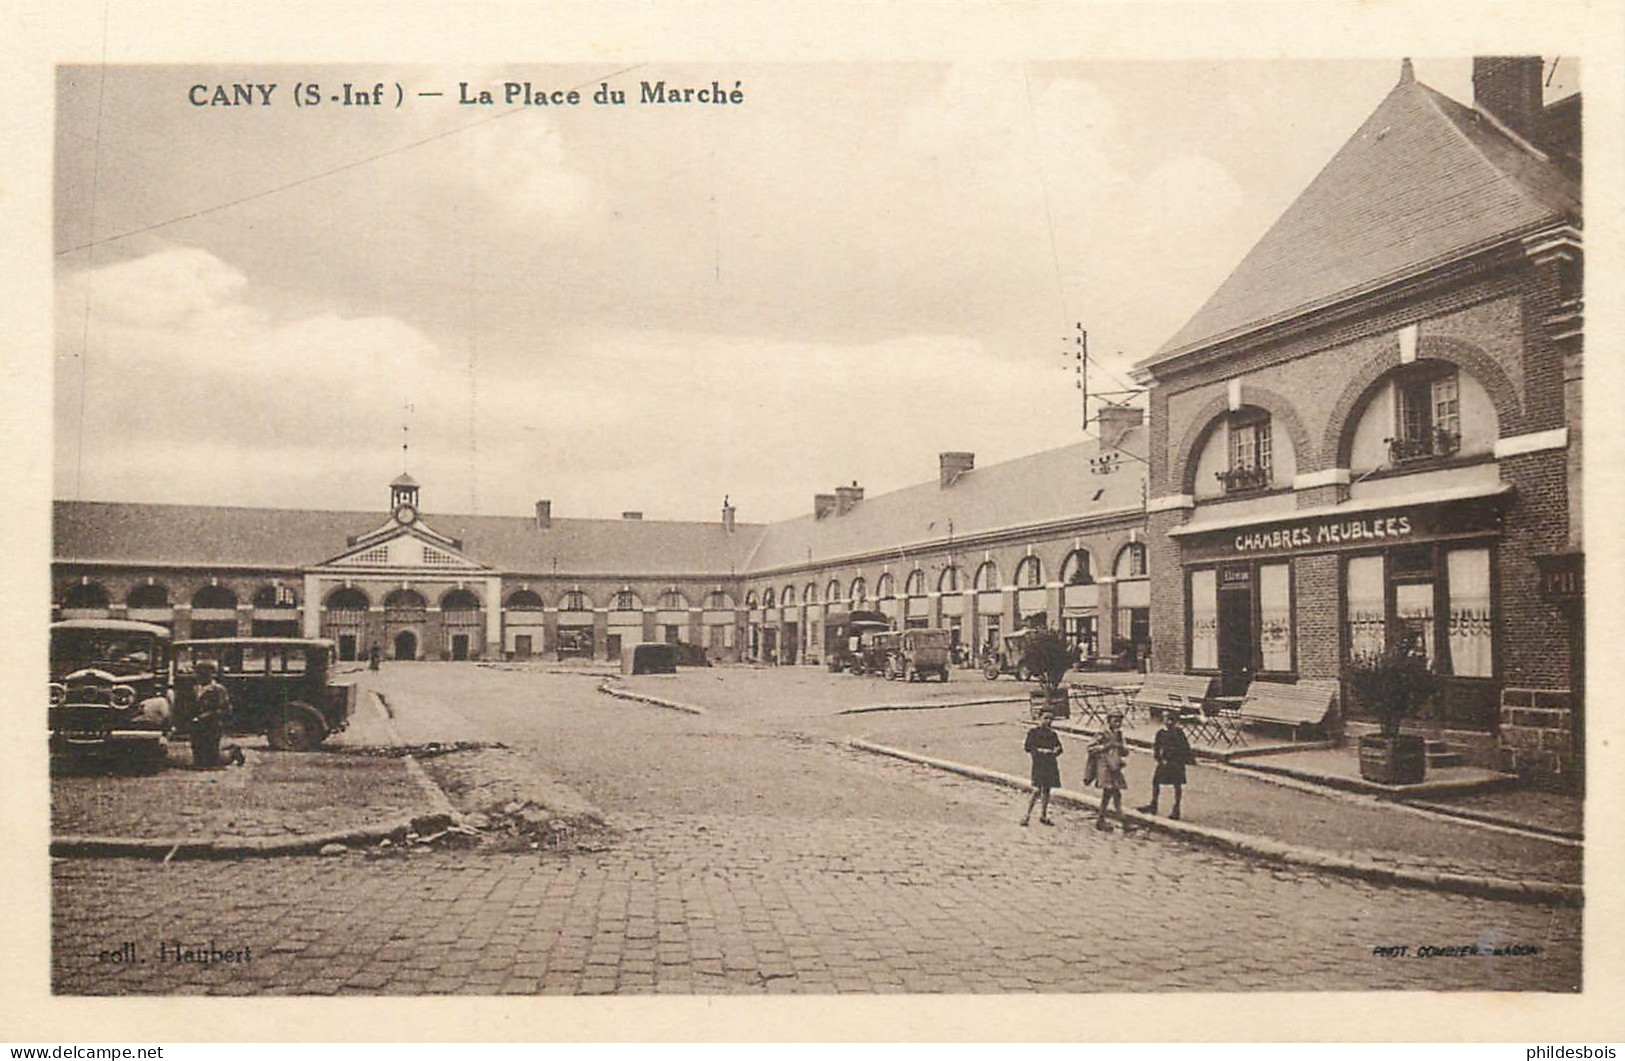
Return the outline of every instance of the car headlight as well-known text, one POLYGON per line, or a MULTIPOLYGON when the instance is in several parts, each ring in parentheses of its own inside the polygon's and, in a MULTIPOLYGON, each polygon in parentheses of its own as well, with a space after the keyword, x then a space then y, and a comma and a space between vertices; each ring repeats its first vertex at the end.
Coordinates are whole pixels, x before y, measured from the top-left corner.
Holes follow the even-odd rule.
POLYGON ((135 703, 137 693, 133 687, 126 685, 117 685, 110 690, 109 697, 111 705, 120 708, 125 708, 135 703))
POLYGON ((54 682, 49 685, 49 692, 50 704, 53 706, 60 706, 66 703, 67 697, 67 687, 63 684, 54 682))

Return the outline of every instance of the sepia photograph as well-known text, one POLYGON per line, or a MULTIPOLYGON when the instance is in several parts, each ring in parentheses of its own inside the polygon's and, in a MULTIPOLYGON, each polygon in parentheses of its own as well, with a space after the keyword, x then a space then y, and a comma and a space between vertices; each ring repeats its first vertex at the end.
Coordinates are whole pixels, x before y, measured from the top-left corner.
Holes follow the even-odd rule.
POLYGON ((975 997, 1392 992, 1577 996, 1591 985, 1585 941, 1588 770, 1582 389, 1586 304, 1582 101, 1604 69, 1534 33, 1525 46, 1349 55, 875 57, 556 60, 518 40, 511 61, 130 61, 89 51, 51 65, 48 352, 37 459, 49 506, 48 612, 15 610, 49 649, 47 732, 35 732, 48 815, 48 993, 54 997, 975 997))

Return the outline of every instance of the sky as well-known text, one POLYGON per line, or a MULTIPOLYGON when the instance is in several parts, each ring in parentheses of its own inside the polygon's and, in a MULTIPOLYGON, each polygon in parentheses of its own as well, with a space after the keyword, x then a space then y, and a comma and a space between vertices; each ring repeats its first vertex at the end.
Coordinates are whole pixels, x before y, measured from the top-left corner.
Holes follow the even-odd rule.
MULTIPOLYGON (((715 520, 726 495, 747 523, 792 518, 837 484, 858 481, 872 494, 936 478, 939 451, 972 450, 980 467, 1084 438, 1073 356, 1077 322, 1089 331, 1091 392, 1129 388, 1129 371, 1182 325, 1399 79, 1399 60, 1214 62, 426 67, 84 66, 59 68, 56 133, 54 491, 61 498, 383 511, 388 480, 406 469, 421 483, 424 513, 526 514, 544 497, 556 516, 715 520), (640 82, 741 89, 741 103, 639 104, 640 82), (267 106, 194 106, 215 84, 276 84, 267 106), (505 105, 507 81, 583 92, 577 107, 505 105), (342 106, 330 98, 345 85, 387 87, 385 107, 342 106), (495 94, 494 106, 459 104, 462 84, 495 94), (599 84, 628 93, 624 106, 592 104, 599 84), (320 84, 322 103, 295 107, 296 86, 320 84)), ((1470 61, 1416 59, 1418 79, 1470 102, 1470 61)), ((1558 62, 1547 98, 1578 88, 1578 70, 1558 62)))

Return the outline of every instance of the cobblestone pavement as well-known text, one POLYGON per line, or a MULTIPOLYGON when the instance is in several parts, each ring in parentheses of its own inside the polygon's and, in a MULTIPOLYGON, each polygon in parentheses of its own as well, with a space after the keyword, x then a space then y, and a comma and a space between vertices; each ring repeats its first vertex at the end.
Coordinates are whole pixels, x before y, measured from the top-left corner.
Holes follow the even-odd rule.
POLYGON ((868 756, 746 715, 692 716, 608 701, 581 679, 428 666, 387 669, 379 679, 406 739, 503 739, 605 809, 615 827, 600 850, 565 855, 437 851, 379 857, 291 858, 212 863, 69 860, 53 862, 54 990, 66 994, 809 993, 1311 989, 1578 990, 1581 912, 1383 887, 1257 863, 1150 835, 1098 834, 1081 814, 1059 812, 1056 828, 1017 828, 1018 794, 868 756), (172 940, 247 957, 208 964, 160 959, 159 946, 172 940), (1536 948, 1518 956, 1423 956, 1421 948, 1473 945, 1536 948), (1407 956, 1376 957, 1377 946, 1409 946, 1407 956))

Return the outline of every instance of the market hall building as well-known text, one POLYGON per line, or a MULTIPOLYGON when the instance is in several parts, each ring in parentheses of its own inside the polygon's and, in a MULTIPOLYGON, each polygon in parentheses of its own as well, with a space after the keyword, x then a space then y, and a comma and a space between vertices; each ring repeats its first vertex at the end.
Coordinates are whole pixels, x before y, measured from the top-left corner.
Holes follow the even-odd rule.
MULTIPOLYGON (((1578 95, 1545 105, 1539 58, 1489 58, 1474 61, 1475 104, 1467 107, 1416 81, 1407 60, 1397 85, 1188 323, 1136 371, 1151 389, 1148 527, 1154 628, 1153 670, 1215 676, 1230 695, 1254 680, 1339 679, 1351 657, 1413 639, 1443 678, 1446 692, 1420 729, 1460 746, 1470 761, 1560 783, 1577 783, 1583 755, 1583 619, 1580 516, 1581 234, 1578 95)), ((1342 698, 1352 729, 1360 729, 1359 707, 1342 698)))
POLYGON ((719 521, 656 521, 628 511, 619 520, 554 518, 551 501, 537 501, 533 517, 424 514, 417 482, 404 474, 388 486, 388 504, 371 513, 58 500, 54 508, 53 615, 58 618, 131 618, 165 625, 178 637, 301 636, 331 638, 344 659, 363 658, 373 650, 393 660, 617 659, 635 643, 660 642, 698 646, 713 660, 817 665, 823 657, 826 625, 868 606, 887 614, 897 626, 942 625, 967 642, 996 643, 999 633, 1043 618, 1069 631, 1087 653, 1141 658, 1149 651, 1149 585, 1142 537, 1145 457, 1141 410, 1122 408, 1103 413, 1103 438, 977 470, 972 453, 942 454, 939 480, 867 499, 856 485, 815 497, 816 513, 775 524, 743 524, 725 500, 719 521))

